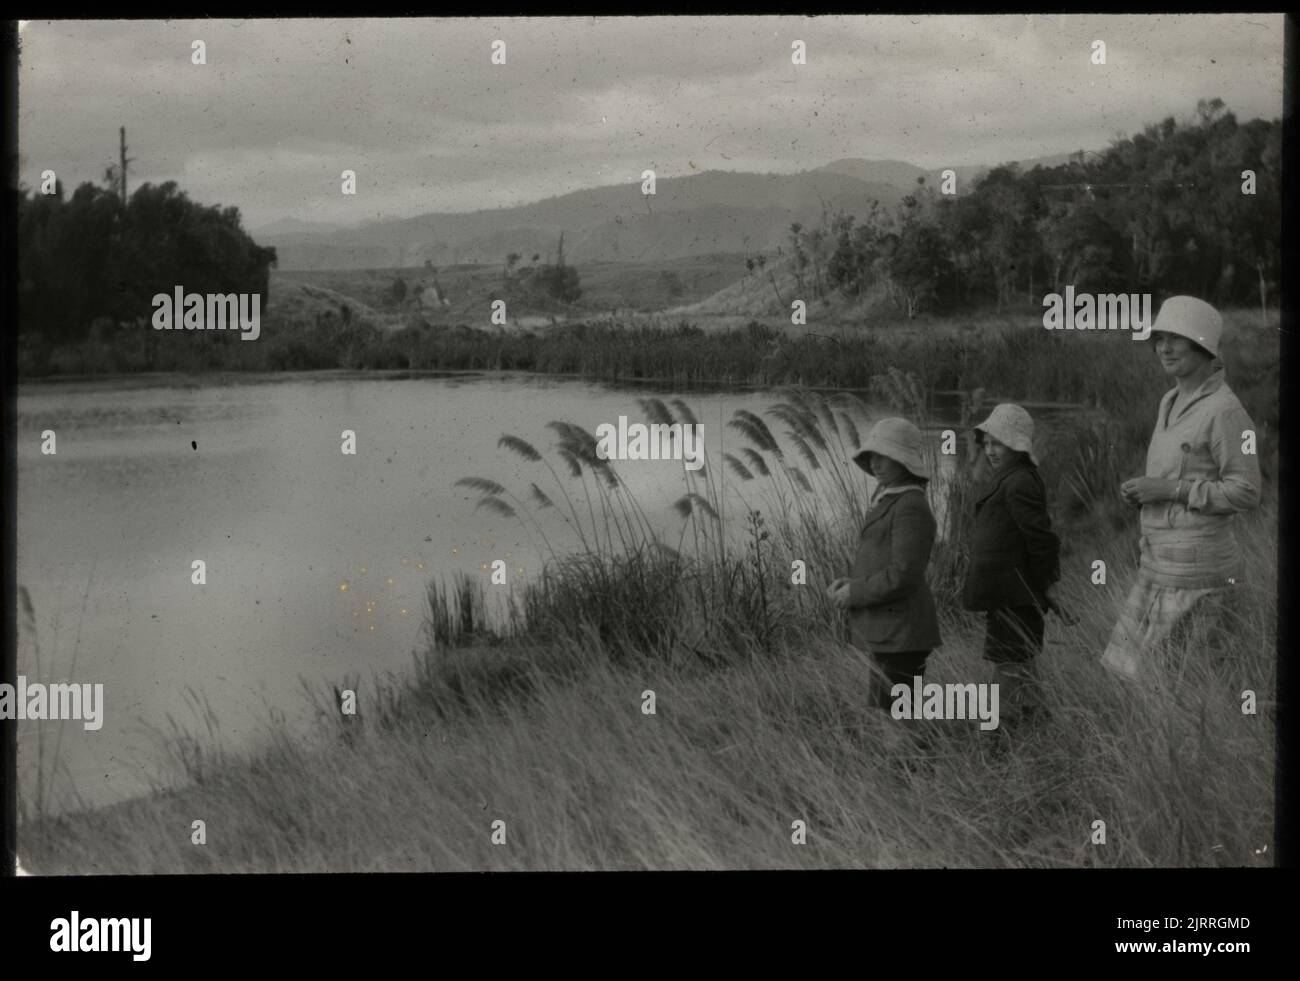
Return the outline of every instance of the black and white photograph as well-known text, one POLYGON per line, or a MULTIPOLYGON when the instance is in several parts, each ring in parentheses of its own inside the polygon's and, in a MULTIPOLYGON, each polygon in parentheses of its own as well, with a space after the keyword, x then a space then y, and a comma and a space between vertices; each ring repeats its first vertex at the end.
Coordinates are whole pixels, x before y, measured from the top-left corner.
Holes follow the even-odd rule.
MULTIPOLYGON (((1275 868, 1278 624, 1284 27, 1283 14, 900 14, 30 20, 18 22, 13 449, 12 670, 0 685, 0 724, 15 733, 18 877, 256 873, 639 872, 980 869, 1009 870, 1275 868)), ((108 941, 72 906, 46 940, 55 952, 108 941)), ((1167 941, 1137 918, 1111 926, 1120 941, 1167 941)), ((147 933, 119 939, 144 960, 147 933)))

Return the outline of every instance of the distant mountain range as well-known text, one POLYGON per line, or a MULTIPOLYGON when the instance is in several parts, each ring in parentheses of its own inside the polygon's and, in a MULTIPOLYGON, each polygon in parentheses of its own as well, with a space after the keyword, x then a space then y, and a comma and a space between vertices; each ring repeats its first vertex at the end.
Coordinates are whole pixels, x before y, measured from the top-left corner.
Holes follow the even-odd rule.
POLYGON ((346 226, 321 222, 303 221, 289 216, 251 230, 252 235, 260 237, 282 236, 286 237, 327 235, 342 229, 346 226))
MULTIPOLYGON (((509 252, 519 253, 527 264, 534 254, 552 260, 560 232, 564 232, 565 259, 577 264, 599 260, 661 260, 714 253, 771 252, 788 242, 791 222, 816 223, 823 208, 864 214, 873 199, 890 208, 916 187, 918 176, 937 184, 940 174, 905 162, 852 159, 839 160, 817 169, 786 175, 707 170, 687 177, 659 179, 654 196, 642 196, 639 181, 582 190, 526 205, 466 213, 429 213, 406 219, 382 220, 351 227, 286 218, 251 231, 258 244, 276 246, 281 270, 304 270, 389 268, 503 262, 509 252)), ((959 190, 989 167, 955 167, 959 190)), ((1022 167, 1053 166, 1068 160, 1069 153, 1020 162, 1022 167)))

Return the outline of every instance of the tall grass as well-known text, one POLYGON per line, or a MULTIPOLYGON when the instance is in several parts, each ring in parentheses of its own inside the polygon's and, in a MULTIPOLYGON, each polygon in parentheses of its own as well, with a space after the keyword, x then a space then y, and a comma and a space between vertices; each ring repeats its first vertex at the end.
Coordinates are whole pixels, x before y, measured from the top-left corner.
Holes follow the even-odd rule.
MULTIPOLYGON (((958 722, 942 728, 924 769, 898 770, 876 739, 877 714, 863 703, 869 667, 821 621, 765 656, 716 665, 620 660, 593 635, 567 643, 439 652, 413 687, 367 711, 353 735, 319 742, 285 741, 180 793, 130 802, 66 822, 23 859, 35 872, 368 871, 507 869, 677 869, 865 867, 1112 867, 1269 865, 1272 861, 1273 603, 1267 556, 1272 516, 1265 513, 1242 530, 1261 588, 1244 596, 1242 629, 1222 665, 1193 645, 1174 652, 1167 686, 1143 691, 1114 682, 1096 665, 1128 570, 1116 569, 1113 589, 1096 589, 1075 571, 1065 581, 1082 623, 1068 632, 1051 620, 1041 667, 1054 718, 1009 746, 958 722), (200 849, 175 832, 197 814, 222 831, 200 849), (1260 696, 1260 715, 1242 715, 1238 696, 1244 678, 1260 696), (791 821, 807 821, 808 845, 791 845, 791 821), (491 845, 489 825, 507 822, 507 846, 491 845), (655 716, 639 711, 647 688, 657 695, 655 716), (1106 845, 1090 843, 1096 820, 1106 822, 1106 845)), ((944 645, 933 658, 930 681, 965 681, 982 673, 971 629, 943 605, 944 645)))
MULTIPOLYGON (((411 684, 364 689, 360 719, 346 719, 322 696, 318 742, 280 739, 253 760, 223 760, 186 793, 127 803, 65 826, 24 858, 35 872, 94 867, 103 871, 681 868, 1227 866, 1272 864, 1276 630, 1275 494, 1239 523, 1250 579, 1233 604, 1231 626, 1214 634, 1190 632, 1165 652, 1154 684, 1137 688, 1112 679, 1097 663, 1135 570, 1136 515, 1113 504, 1115 483, 1137 471, 1162 380, 1135 361, 1129 341, 1089 367, 1097 386, 1085 401, 1106 414, 1079 412, 1039 448, 1066 547, 1061 593, 1078 624, 1051 619, 1040 663, 1052 718, 1035 729, 1004 737, 958 722, 942 724, 923 761, 903 769, 881 740, 881 715, 863 702, 871 667, 844 639, 842 618, 823 594, 825 581, 846 573, 866 500, 867 481, 852 463, 877 400, 923 424, 935 424, 925 364, 909 374, 886 362, 864 378, 869 402, 855 394, 783 389, 767 413, 735 412, 729 426, 747 445, 694 473, 676 505, 681 527, 661 537, 611 461, 599 459, 592 435, 561 421, 548 451, 508 435, 498 445, 536 470, 521 493, 484 478, 463 478, 486 509, 522 524, 549 559, 539 580, 527 583, 503 626, 491 622, 480 585, 430 585, 429 647, 411 684), (202 811, 224 828, 221 844, 195 850, 173 831, 181 817, 202 811), (724 481, 731 481, 746 500, 744 522, 723 522, 724 481), (542 513, 555 513, 578 548, 551 547, 542 513), (492 846, 488 826, 506 820, 509 847, 492 846), (790 844, 791 821, 808 822, 808 846, 790 844), (1093 584, 1090 558, 1107 557, 1109 580, 1093 584), (1255 715, 1242 712, 1241 692, 1249 687, 1259 702, 1255 715), (791 582, 794 560, 807 564, 807 585, 791 582), (1106 822, 1106 845, 1091 841, 1098 820, 1106 822), (642 710, 651 691, 658 709, 642 710)), ((988 680, 980 654, 982 622, 958 606, 972 494, 982 465, 967 443, 954 459, 933 458, 945 471, 942 541, 930 569, 944 639, 926 673, 935 682, 988 680)), ((994 376, 964 387, 957 429, 964 431, 1006 390, 994 376)), ((689 404, 646 399, 641 408, 651 422, 694 421, 689 404)), ((1269 391, 1244 386, 1257 422, 1277 417, 1269 391)), ((1048 379, 1058 396, 1086 375, 1076 363, 1048 379)), ((981 378, 968 363, 953 379, 981 378)))
MULTIPOLYGON (((54 728, 53 746, 49 746, 49 721, 30 720, 26 723, 35 741, 35 760, 29 759, 30 746, 21 744, 19 750, 20 766, 17 793, 19 823, 30 827, 46 820, 67 800, 74 806, 86 806, 62 751, 64 728, 70 720, 60 718, 54 728), (57 779, 64 777, 62 798, 56 796, 57 779), (24 771, 32 763, 35 772, 29 781, 24 771)), ((29 681, 50 684, 53 680, 52 673, 59 651, 57 626, 54 634, 52 655, 46 664, 42 665, 41 646, 35 611, 28 588, 20 584, 17 589, 18 609, 19 675, 31 673, 29 681)), ((85 614, 97 562, 93 561, 83 591, 75 635, 66 673, 69 682, 76 683, 85 614)))

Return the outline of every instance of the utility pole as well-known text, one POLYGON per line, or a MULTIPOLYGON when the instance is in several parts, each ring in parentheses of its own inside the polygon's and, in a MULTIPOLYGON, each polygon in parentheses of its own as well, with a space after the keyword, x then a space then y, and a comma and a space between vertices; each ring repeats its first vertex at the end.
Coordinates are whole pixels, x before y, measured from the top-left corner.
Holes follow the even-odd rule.
POLYGON ((119 166, 120 188, 120 195, 124 206, 127 201, 127 172, 128 164, 134 160, 126 156, 127 147, 125 140, 125 126, 120 127, 120 162, 119 166))

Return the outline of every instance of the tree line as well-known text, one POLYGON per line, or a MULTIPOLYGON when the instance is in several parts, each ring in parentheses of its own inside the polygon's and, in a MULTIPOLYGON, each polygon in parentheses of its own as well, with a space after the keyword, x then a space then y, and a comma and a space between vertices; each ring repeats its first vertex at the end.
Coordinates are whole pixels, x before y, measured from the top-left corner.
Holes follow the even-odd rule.
POLYGON ((178 189, 175 182, 141 185, 126 200, 117 192, 86 181, 65 199, 63 186, 56 183, 53 195, 20 190, 18 217, 19 299, 23 335, 52 344, 77 343, 94 329, 147 325, 152 315, 152 297, 159 293, 171 294, 178 284, 188 293, 258 293, 267 304, 270 266, 276 262, 275 249, 258 246, 243 229, 238 208, 199 205, 178 189))
POLYGON ((925 310, 941 313, 975 304, 1003 306, 1020 298, 1036 306, 1047 292, 1063 293, 1066 284, 1087 292, 1191 293, 1221 304, 1258 304, 1265 312, 1280 283, 1280 236, 1281 122, 1256 120, 1241 125, 1220 99, 1198 101, 1196 119, 1181 123, 1170 117, 1132 137, 1117 139, 1103 153, 1078 152, 1065 164, 1022 171, 1014 163, 992 169, 966 193, 946 194, 918 179, 918 187, 890 212, 873 201, 864 215, 823 212, 820 227, 790 226, 791 267, 802 296, 819 299, 837 292, 847 299, 875 292, 893 301, 910 316, 925 310))

